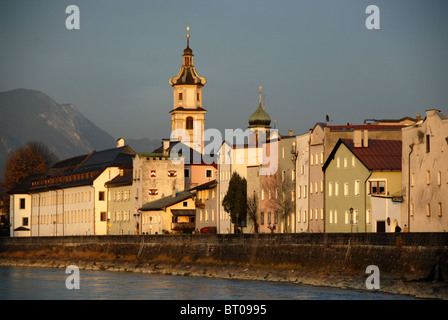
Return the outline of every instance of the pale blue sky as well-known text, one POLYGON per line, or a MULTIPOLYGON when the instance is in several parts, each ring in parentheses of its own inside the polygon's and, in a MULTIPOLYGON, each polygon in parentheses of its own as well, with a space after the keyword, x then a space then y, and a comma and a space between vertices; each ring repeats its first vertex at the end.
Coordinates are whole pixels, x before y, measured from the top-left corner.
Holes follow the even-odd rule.
POLYGON ((256 1, 229 0, 155 1, 104 1, 46 1, 0 0, 0 91, 22 88, 41 90, 59 103, 73 103, 92 121, 115 137, 161 139, 169 136, 172 104, 172 89, 168 82, 170 77, 177 75, 186 43, 186 25, 190 26, 190 45, 193 50, 197 72, 208 80, 203 92, 203 107, 208 110, 205 128, 247 128, 247 119, 258 106, 258 86, 262 85, 266 100, 266 110, 284 135, 290 129, 302 134, 329 115, 333 124, 360 123, 367 118, 398 118, 423 114, 426 109, 437 108, 448 113, 448 1, 422 0, 366 1, 362 0, 256 1), (376 4, 380 10, 380 30, 368 30, 365 26, 366 6, 376 4), (80 8, 80 30, 67 30, 65 8, 72 3, 80 8))

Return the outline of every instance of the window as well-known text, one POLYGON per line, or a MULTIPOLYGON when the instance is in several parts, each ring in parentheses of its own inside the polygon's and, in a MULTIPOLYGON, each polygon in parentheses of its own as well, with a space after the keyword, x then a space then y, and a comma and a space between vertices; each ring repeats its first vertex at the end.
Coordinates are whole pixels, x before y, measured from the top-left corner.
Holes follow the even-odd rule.
POLYGON ((355 180, 354 187, 354 195, 357 196, 360 194, 360 182, 359 180, 355 180))
POLYGON ((297 215, 297 222, 300 223, 301 221, 301 210, 298 210, 297 215))
POLYGON ((20 209, 25 209, 25 198, 20 198, 20 209))
POLYGON ((338 196, 339 194, 339 182, 335 182, 335 196, 338 196))
POLYGON ((197 93, 197 100, 200 101, 200 93, 197 93))
POLYGON ((294 168, 291 172, 291 180, 294 181, 295 181, 295 172, 294 168))
POLYGON ((22 220, 22 226, 28 226, 29 221, 28 218, 29 217, 23 217, 22 220))
POLYGON ((338 165, 336 165, 338 169, 340 166, 340 160, 339 156, 336 160, 336 164, 338 165))
POLYGON ((440 201, 438 204, 438 216, 441 217, 442 215, 442 204, 440 201))
POLYGON ((384 181, 370 181, 370 194, 385 194, 385 188, 386 182, 384 181))
POLYGON ((184 169, 184 177, 186 178, 190 178, 190 169, 184 169))
POLYGON ((105 192, 103 191, 99 191, 99 201, 104 201, 105 199, 105 192))
POLYGON ((333 210, 329 210, 329 223, 332 224, 333 222, 333 210))
POLYGON ((350 224, 350 213, 349 211, 345 211, 345 223, 346 225, 350 224))
POLYGON ((356 165, 356 161, 355 156, 352 156, 352 167, 355 167, 356 165))
POLYGON ((430 175, 431 177, 430 171, 427 171, 426 178, 427 185, 429 185, 431 181, 430 180, 430 175))
POLYGON ((101 211, 100 216, 101 221, 106 221, 107 219, 107 213, 106 212, 102 212, 101 211))
POLYGON ((183 100, 183 94, 181 91, 178 95, 178 100, 181 101, 183 100))
POLYGON ((212 176, 212 170, 211 169, 207 169, 206 172, 206 176, 207 178, 211 178, 212 176))
POLYGON ((439 171, 437 175, 438 185, 439 187, 441 184, 441 172, 439 171))
POLYGON ((344 156, 343 165, 344 163, 344 168, 347 168, 348 162, 347 158, 345 157, 344 156))
POLYGON ((191 117, 187 117, 186 120, 186 129, 189 130, 193 130, 193 118, 191 117))
POLYGON ((349 185, 348 183, 344 183, 344 195, 347 196, 348 196, 349 192, 349 185))
POLYGON ((412 202, 410 205, 410 216, 414 216, 414 205, 412 202))
POLYGON ((188 202, 184 201, 183 203, 183 207, 188 207, 188 202))
POLYGON ((264 212, 261 212, 260 215, 260 224, 263 225, 264 225, 264 212))
POLYGON ((333 195, 333 183, 331 182, 329 182, 329 188, 328 193, 330 197, 333 195))
POLYGON ((430 135, 427 134, 426 137, 426 153, 429 153, 430 151, 430 135))
POLYGON ((311 154, 310 161, 310 162, 311 167, 314 163, 314 156, 315 155, 311 154))
POLYGON ((429 216, 431 215, 431 209, 430 204, 427 204, 426 209, 426 215, 429 216))
POLYGON ((371 224, 372 214, 371 209, 368 209, 366 213, 366 222, 367 224, 371 224))

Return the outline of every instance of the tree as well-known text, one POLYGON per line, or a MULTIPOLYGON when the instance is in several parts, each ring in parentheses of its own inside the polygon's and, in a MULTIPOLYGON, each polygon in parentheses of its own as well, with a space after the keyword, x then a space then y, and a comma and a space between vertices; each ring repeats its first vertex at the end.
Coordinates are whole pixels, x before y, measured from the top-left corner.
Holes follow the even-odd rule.
POLYGON ((4 164, 3 176, 0 181, 1 187, 5 193, 2 196, 2 206, 1 210, 4 212, 9 212, 9 197, 7 192, 15 187, 32 173, 40 173, 45 171, 58 160, 58 157, 46 147, 46 145, 41 142, 33 141, 29 141, 26 145, 15 150, 9 152, 5 165, 4 164))
POLYGON ((261 184, 263 190, 267 191, 268 196, 267 207, 275 213, 274 224, 267 226, 272 232, 279 227, 282 230, 281 226, 277 226, 277 217, 280 218, 280 223, 284 223, 283 233, 290 232, 287 227, 288 218, 295 209, 294 205, 295 189, 294 183, 290 180, 286 178, 286 174, 282 173, 282 177, 277 174, 265 177, 262 181, 261 184))
POLYGON ((254 224, 254 233, 258 233, 258 228, 259 228, 257 212, 258 210, 258 201, 256 193, 255 194, 255 190, 254 193, 252 197, 248 197, 247 200, 247 214, 254 224))
POLYGON ((241 177, 238 173, 234 172, 229 182, 229 187, 227 192, 222 202, 223 207, 225 211, 229 213, 231 217, 231 221, 234 225, 235 229, 235 232, 238 232, 238 228, 241 227, 247 216, 247 183, 246 179, 241 177))

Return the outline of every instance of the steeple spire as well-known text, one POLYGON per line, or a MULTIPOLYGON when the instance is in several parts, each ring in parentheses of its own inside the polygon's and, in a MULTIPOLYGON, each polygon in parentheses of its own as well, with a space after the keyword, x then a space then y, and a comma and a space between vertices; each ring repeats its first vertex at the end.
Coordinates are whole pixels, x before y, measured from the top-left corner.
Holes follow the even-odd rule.
POLYGON ((189 48, 189 40, 190 36, 189 32, 190 28, 189 26, 186 27, 187 33, 186 37, 187 39, 187 48, 189 48))

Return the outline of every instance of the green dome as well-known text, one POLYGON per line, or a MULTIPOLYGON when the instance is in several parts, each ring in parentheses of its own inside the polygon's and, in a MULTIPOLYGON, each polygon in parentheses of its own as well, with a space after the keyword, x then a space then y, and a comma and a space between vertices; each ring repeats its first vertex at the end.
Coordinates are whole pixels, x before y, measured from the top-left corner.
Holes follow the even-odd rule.
POLYGON ((249 118, 248 123, 249 121, 249 126, 250 128, 257 127, 263 127, 270 128, 271 119, 270 117, 265 111, 262 107, 261 103, 260 103, 258 108, 257 109, 249 118))

